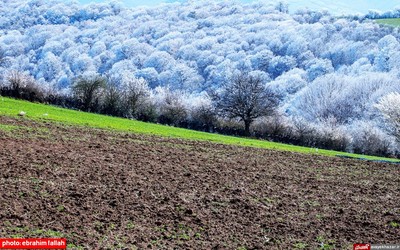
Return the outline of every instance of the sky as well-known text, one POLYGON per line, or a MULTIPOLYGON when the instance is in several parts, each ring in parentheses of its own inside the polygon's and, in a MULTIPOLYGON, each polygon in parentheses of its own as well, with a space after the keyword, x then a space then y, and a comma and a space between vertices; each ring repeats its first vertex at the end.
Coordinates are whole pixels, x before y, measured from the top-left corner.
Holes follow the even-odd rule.
MULTIPOLYGON (((365 14, 369 10, 373 9, 374 10, 385 11, 393 9, 396 7, 400 7, 400 0, 338 0, 334 1, 330 0, 286 0, 289 5, 290 11, 293 11, 299 8, 306 7, 313 9, 319 10, 324 9, 328 10, 332 13, 337 14, 365 14)), ((172 2, 175 0, 121 0, 125 5, 129 7, 142 6, 155 6, 162 3, 168 2, 172 2)), ((104 2, 108 0, 77 0, 83 4, 86 4, 92 2, 104 2)), ((251 2, 251 0, 240 0, 243 2, 251 2)), ((272 0, 269 2, 277 2, 272 0)))

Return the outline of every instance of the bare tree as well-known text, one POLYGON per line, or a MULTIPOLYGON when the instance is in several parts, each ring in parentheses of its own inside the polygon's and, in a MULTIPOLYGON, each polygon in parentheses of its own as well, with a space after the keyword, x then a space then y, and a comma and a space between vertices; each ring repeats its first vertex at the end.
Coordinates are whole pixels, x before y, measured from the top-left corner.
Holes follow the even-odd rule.
POLYGON ((30 101, 36 101, 43 102, 45 98, 44 90, 37 84, 34 78, 22 72, 13 70, 7 74, 6 80, 3 84, 0 89, 0 93, 5 95, 30 101))
POLYGON ((183 96, 181 92, 177 91, 172 92, 168 89, 166 92, 165 98, 162 102, 160 109, 160 114, 158 118, 159 122, 163 124, 166 124, 174 126, 183 126, 187 120, 188 113, 183 103, 183 96))
POLYGON ((212 105, 208 105, 204 104, 206 105, 201 105, 191 110, 191 125, 193 129, 200 130, 209 132, 213 132, 215 126, 217 122, 217 119, 214 111, 212 105))
POLYGON ((265 86, 265 85, 260 77, 250 75, 242 73, 243 74, 236 75, 231 82, 223 85, 221 91, 218 93, 213 93, 212 96, 218 113, 229 118, 238 118, 244 122, 246 136, 250 136, 250 125, 256 118, 268 115, 270 115, 278 104, 278 96, 265 86))
POLYGON ((121 115, 122 96, 120 90, 115 82, 109 79, 106 87, 104 93, 103 109, 102 112, 108 115, 119 116, 121 115))
POLYGON ((73 86, 72 85, 72 89, 74 97, 79 103, 80 108, 84 111, 92 112, 98 110, 101 99, 107 82, 105 78, 97 75, 92 76, 88 76, 86 77, 82 76, 78 77, 73 86))
POLYGON ((126 77, 122 83, 123 95, 123 100, 126 115, 131 118, 138 118, 140 109, 141 109, 150 95, 150 89, 147 82, 142 78, 139 79, 134 77, 126 77))
POLYGON ((24 88, 25 88, 28 77, 24 74, 21 72, 12 70, 8 75, 6 79, 7 87, 9 91, 11 96, 14 97, 18 98, 22 98, 22 93, 24 88))

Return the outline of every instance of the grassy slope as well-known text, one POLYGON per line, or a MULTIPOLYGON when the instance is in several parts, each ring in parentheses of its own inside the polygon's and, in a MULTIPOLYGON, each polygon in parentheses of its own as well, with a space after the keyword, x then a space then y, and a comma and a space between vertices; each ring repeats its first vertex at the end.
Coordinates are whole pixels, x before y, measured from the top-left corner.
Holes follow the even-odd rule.
POLYGON ((235 145, 281 150, 304 153, 320 154, 330 156, 341 155, 359 158, 366 158, 372 160, 389 160, 386 158, 376 157, 352 154, 326 150, 318 150, 311 148, 290 145, 265 141, 252 139, 248 139, 222 135, 200 132, 191 130, 172 127, 136 121, 131 120, 100 115, 59 108, 51 106, 0 97, 0 115, 11 116, 17 116, 21 110, 26 112, 26 117, 31 119, 40 120, 47 120, 59 122, 64 124, 86 126, 128 132, 148 134, 177 138, 196 140, 208 141, 226 144, 235 145))
POLYGON ((387 19, 376 19, 376 22, 380 24, 385 24, 387 25, 399 27, 400 25, 400 18, 389 18, 387 19))

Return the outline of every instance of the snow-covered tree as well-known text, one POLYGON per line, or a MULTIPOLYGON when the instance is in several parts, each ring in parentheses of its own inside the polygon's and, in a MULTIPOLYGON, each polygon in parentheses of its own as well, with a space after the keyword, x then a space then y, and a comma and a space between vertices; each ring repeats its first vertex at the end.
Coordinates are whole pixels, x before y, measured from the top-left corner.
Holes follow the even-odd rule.
POLYGON ((146 102, 150 95, 150 90, 146 81, 142 78, 137 78, 133 75, 128 72, 124 72, 122 79, 121 78, 122 83, 121 87, 123 95, 123 103, 125 111, 126 116, 133 118, 138 118, 141 106, 146 102))
MULTIPOLYGON (((76 79, 81 75, 90 74, 109 76, 113 83, 106 88, 111 99, 122 87, 126 75, 137 80, 143 78, 148 85, 150 93, 147 99, 148 114, 153 118, 156 110, 152 102, 164 104, 165 110, 182 111, 179 124, 185 124, 190 118, 192 109, 181 102, 184 98, 194 101, 203 92, 215 91, 229 82, 236 75, 246 71, 249 75, 258 75, 282 99, 279 108, 284 116, 297 118, 327 126, 327 121, 335 120, 337 125, 350 127, 357 121, 368 122, 379 118, 374 104, 391 92, 399 92, 400 36, 397 29, 377 24, 367 18, 378 18, 399 17, 400 10, 396 9, 382 13, 372 11, 364 15, 343 18, 331 16, 328 12, 305 9, 288 11, 288 6, 283 2, 270 3, 262 1, 247 4, 233 1, 181 1, 177 3, 161 5, 156 8, 145 7, 127 8, 117 1, 99 4, 79 5, 76 1, 42 0, 9 0, 0 2, 0 82, 7 82, 7 72, 14 70, 29 75, 34 83, 45 89, 51 89, 64 94, 71 94, 76 79), (175 98, 160 98, 163 89, 175 98)), ((373 122, 374 131, 381 131, 382 123, 373 122)), ((325 131, 334 131, 327 127, 325 131)))
POLYGON ((380 111, 390 124, 390 127, 392 131, 399 141, 400 141, 400 93, 396 92, 394 92, 385 96, 375 105, 380 111))

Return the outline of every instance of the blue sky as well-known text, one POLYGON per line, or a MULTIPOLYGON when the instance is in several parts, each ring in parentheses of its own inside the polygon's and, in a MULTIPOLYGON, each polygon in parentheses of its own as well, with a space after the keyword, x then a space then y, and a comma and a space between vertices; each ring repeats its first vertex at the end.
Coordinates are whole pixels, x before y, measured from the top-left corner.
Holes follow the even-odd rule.
MULTIPOLYGON (((308 7, 312 9, 327 9, 333 13, 340 14, 354 14, 358 13, 365 14, 368 10, 372 9, 376 10, 385 11, 392 9, 396 7, 400 7, 400 0, 334 0, 336 1, 328 0, 286 0, 290 7, 290 11, 303 7, 308 7)), ((121 0, 125 5, 130 7, 141 6, 155 6, 161 3, 168 2, 168 1, 172 2, 175 0, 121 0)), ((104 2, 108 0, 77 0, 84 4, 92 2, 104 2)), ((251 2, 251 0, 241 0, 244 2, 251 2)), ((271 0, 273 2, 277 1, 271 0)))

